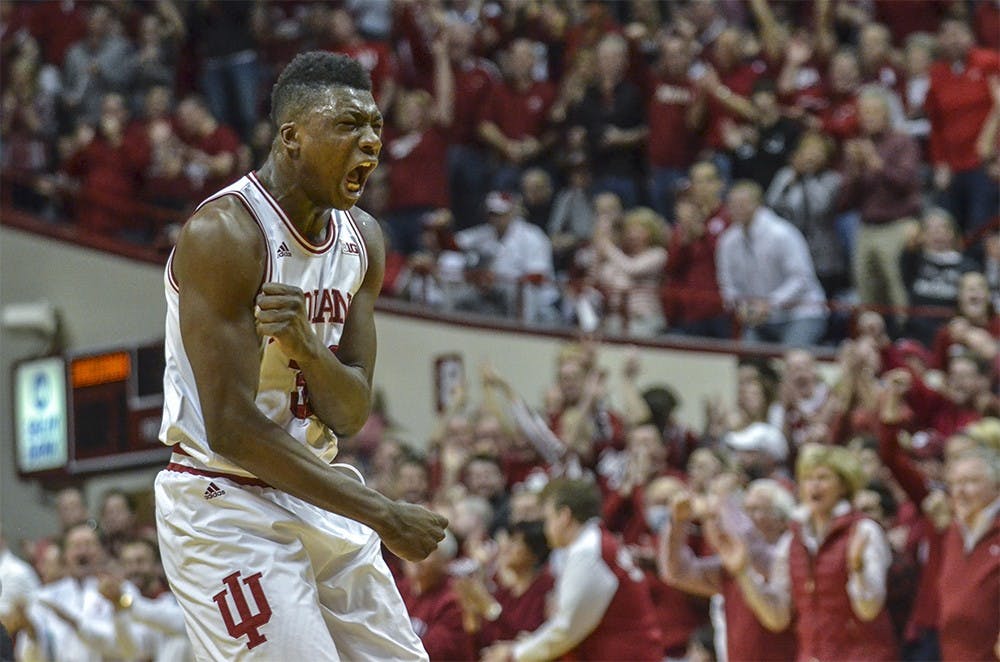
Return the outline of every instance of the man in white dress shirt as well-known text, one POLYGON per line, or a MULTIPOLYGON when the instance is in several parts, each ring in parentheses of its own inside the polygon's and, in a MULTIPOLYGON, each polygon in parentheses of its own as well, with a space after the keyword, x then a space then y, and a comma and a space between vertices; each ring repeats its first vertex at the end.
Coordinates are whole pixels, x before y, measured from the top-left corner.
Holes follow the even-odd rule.
POLYGON ((819 283, 805 239, 793 225, 763 205, 761 188, 754 182, 738 181, 731 190, 727 202, 733 224, 721 236, 716 251, 718 281, 725 305, 731 310, 742 327, 744 340, 777 342, 794 346, 814 346, 825 333, 827 316, 824 291, 819 283))

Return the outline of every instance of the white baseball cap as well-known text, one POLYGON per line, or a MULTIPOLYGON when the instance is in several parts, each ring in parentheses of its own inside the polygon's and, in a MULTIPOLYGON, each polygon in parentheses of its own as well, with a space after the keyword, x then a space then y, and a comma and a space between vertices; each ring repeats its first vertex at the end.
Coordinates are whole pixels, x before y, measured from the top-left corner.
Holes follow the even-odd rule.
POLYGON ((731 432, 725 435, 723 441, 730 448, 737 451, 755 451, 762 452, 779 461, 785 460, 788 455, 788 444, 782 432, 776 427, 767 423, 755 422, 740 430, 731 432))

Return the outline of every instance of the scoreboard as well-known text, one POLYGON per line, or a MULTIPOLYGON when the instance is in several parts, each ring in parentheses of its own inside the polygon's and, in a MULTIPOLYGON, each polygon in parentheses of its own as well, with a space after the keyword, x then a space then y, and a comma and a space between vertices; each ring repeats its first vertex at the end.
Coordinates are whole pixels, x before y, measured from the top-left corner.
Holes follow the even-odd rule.
POLYGON ((13 374, 15 462, 20 475, 29 477, 81 475, 165 463, 171 451, 157 440, 162 413, 163 394, 162 383, 164 363, 163 342, 155 342, 136 346, 76 352, 21 360, 14 364, 13 374))

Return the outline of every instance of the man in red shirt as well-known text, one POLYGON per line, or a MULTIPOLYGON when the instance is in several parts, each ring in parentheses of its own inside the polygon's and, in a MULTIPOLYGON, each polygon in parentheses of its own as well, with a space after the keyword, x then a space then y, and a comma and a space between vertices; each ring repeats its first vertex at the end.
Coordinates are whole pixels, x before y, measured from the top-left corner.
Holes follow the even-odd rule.
POLYGON ((973 47, 974 41, 970 26, 959 20, 949 19, 942 22, 938 34, 940 59, 930 68, 930 86, 924 107, 931 124, 929 145, 930 157, 934 167, 934 182, 942 197, 940 202, 956 219, 966 234, 973 232, 993 218, 1000 206, 997 182, 990 179, 976 150, 976 141, 992 106, 989 79, 1000 74, 1000 56, 995 52, 973 47))
POLYGON ((719 238, 729 224, 728 213, 723 204, 721 195, 724 185, 717 166, 709 161, 702 161, 691 167, 689 176, 691 187, 689 194, 678 199, 676 206, 676 226, 668 250, 666 298, 666 312, 671 329, 679 333, 728 339, 732 334, 731 322, 723 309, 716 273, 715 250, 719 238))
POLYGON ((688 42, 678 35, 666 34, 659 41, 660 59, 650 82, 647 111, 648 135, 649 194, 652 206, 662 217, 669 217, 674 208, 675 188, 684 176, 694 156, 696 144, 695 132, 697 117, 694 111, 697 92, 688 75, 692 59, 688 42))
POLYGON ((526 39, 517 39, 511 44, 507 54, 506 78, 493 87, 491 97, 478 124, 479 137, 493 150, 498 165, 493 178, 493 189, 504 191, 517 190, 523 169, 537 161, 554 140, 554 136, 549 130, 550 111, 557 94, 552 82, 534 80, 536 60, 534 43, 526 39))
POLYGON ((567 654, 578 660, 662 660, 661 630, 655 621, 648 583, 642 572, 632 563, 630 554, 599 523, 601 500, 598 486, 593 482, 581 480, 555 479, 545 487, 541 495, 545 520, 545 534, 552 548, 565 550, 555 588, 555 605, 550 617, 540 628, 515 642, 501 642, 488 649, 484 657, 487 662, 541 660, 551 660, 567 654))
POLYGON ((489 177, 487 156, 479 140, 477 128, 478 120, 484 113, 491 96, 493 87, 500 78, 499 71, 493 63, 474 54, 475 29, 467 23, 456 21, 448 26, 448 49, 454 80, 454 97, 453 120, 448 157, 449 178, 452 200, 452 207, 457 229, 465 229, 483 222, 480 205, 489 189, 489 177))
POLYGON ((192 94, 179 103, 175 115, 177 132, 180 138, 187 146, 187 176, 196 184, 195 189, 203 196, 227 185, 237 178, 237 173, 246 171, 249 167, 249 151, 234 130, 220 123, 212 114, 204 100, 192 94))
POLYGON ((388 45, 382 42, 365 40, 358 32, 354 18, 348 10, 340 8, 333 11, 330 18, 330 36, 332 40, 329 50, 346 55, 358 61, 371 77, 373 94, 376 101, 381 108, 392 108, 397 86, 397 65, 393 54, 388 45))

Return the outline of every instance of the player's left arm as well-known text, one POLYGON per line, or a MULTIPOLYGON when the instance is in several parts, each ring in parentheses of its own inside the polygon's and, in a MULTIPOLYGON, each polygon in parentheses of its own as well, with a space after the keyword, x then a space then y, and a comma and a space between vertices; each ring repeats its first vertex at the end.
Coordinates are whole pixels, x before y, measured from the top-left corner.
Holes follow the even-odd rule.
POLYGON ((339 435, 352 435, 360 429, 369 415, 372 399, 372 382, 376 357, 377 342, 374 320, 374 304, 382 285, 384 273, 385 255, 382 234, 376 220, 364 211, 354 207, 351 212, 359 227, 367 250, 368 264, 364 281, 352 300, 337 351, 332 353, 318 341, 309 343, 292 357, 296 360, 308 386, 311 407, 316 416, 339 435))

